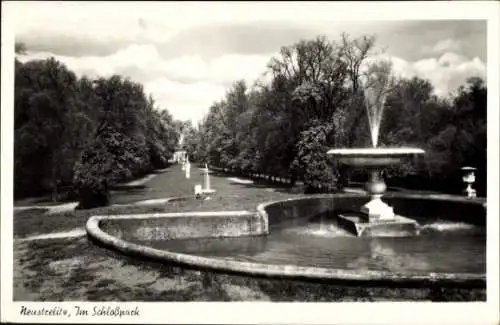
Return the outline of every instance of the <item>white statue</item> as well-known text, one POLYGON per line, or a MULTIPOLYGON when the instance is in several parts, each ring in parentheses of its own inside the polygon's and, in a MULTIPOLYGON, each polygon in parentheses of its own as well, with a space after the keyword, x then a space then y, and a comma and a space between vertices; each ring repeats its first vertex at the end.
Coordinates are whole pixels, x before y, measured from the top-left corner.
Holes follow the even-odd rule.
POLYGON ((186 178, 189 179, 190 177, 190 167, 191 169, 189 161, 187 161, 185 166, 186 178))

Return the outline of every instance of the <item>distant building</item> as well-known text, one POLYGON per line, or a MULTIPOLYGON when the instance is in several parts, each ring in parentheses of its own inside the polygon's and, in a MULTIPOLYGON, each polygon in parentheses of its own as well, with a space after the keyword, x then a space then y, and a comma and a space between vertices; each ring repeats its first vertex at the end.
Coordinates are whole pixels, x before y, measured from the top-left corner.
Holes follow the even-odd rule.
POLYGON ((186 150, 183 149, 184 139, 184 134, 182 133, 180 133, 179 140, 177 147, 178 149, 175 151, 173 156, 171 160, 177 163, 181 163, 186 159, 187 155, 187 154, 186 150))
POLYGON ((187 153, 185 150, 177 150, 174 154, 172 160, 176 162, 177 163, 181 163, 186 159, 187 153))

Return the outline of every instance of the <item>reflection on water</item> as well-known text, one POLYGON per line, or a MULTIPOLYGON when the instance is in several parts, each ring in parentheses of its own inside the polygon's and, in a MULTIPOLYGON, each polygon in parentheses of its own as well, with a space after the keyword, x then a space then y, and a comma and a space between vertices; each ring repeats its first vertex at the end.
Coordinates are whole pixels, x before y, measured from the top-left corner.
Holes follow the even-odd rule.
POLYGON ((296 220, 273 227, 270 235, 258 237, 178 240, 150 242, 145 244, 161 249, 166 249, 181 253, 271 264, 282 264, 331 268, 398 271, 409 271, 463 273, 484 273, 486 269, 486 236, 484 228, 467 224, 446 222, 439 221, 422 226, 421 236, 412 237, 355 237, 341 228, 331 219, 323 217, 308 220, 296 220))
POLYGON ((347 263, 347 268, 352 269, 372 269, 392 271, 397 270, 403 270, 426 271, 432 269, 427 258, 417 254, 411 254, 404 252, 398 253, 395 247, 391 243, 386 240, 378 240, 378 238, 373 238, 370 240, 369 251, 369 256, 365 256, 359 257, 347 263))
POLYGON ((439 232, 448 231, 465 231, 469 232, 473 231, 478 232, 485 230, 473 225, 460 222, 438 221, 427 224, 422 225, 421 231, 441 231, 439 232))

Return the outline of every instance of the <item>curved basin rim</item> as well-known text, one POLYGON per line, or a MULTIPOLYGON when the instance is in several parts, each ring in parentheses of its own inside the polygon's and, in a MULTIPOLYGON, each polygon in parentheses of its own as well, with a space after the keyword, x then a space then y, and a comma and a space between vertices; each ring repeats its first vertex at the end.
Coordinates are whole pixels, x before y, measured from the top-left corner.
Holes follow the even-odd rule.
POLYGON ((94 216, 89 218, 86 224, 86 228, 88 235, 101 242, 107 244, 120 251, 127 253, 135 253, 144 256, 166 261, 172 261, 183 264, 210 269, 266 276, 280 276, 300 278, 321 279, 352 281, 378 281, 405 282, 413 282, 426 281, 430 282, 449 281, 485 281, 485 274, 461 273, 447 273, 431 272, 427 273, 417 272, 397 273, 384 271, 364 270, 356 270, 310 267, 291 265, 281 265, 218 259, 199 256, 158 249, 147 246, 136 244, 111 235, 105 232, 99 227, 100 221, 108 219, 107 216, 94 216))

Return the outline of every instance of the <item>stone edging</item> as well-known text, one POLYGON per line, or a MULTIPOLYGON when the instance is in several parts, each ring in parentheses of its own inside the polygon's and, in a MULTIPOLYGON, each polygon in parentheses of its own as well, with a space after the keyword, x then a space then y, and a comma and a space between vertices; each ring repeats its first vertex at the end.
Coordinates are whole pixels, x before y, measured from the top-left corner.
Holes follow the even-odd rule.
MULTIPOLYGON (((153 218, 159 214, 149 215, 126 215, 104 216, 94 216, 88 219, 86 226, 88 236, 125 254, 135 254, 165 262, 173 262, 199 268, 203 268, 221 271, 240 273, 257 276, 299 278, 321 280, 328 280, 350 282, 383 282, 397 284, 409 284, 418 285, 424 283, 468 285, 474 287, 486 287, 486 275, 468 273, 406 272, 402 273, 382 271, 364 270, 354 270, 310 267, 291 265, 278 265, 210 258, 161 250, 146 246, 128 242, 105 232, 100 228, 100 222, 109 219, 122 219, 153 218)), ((228 211, 224 212, 195 212, 163 214, 161 215, 207 215, 221 213, 249 213, 249 211, 228 211)), ((292 201, 296 199, 288 199, 277 201, 262 203, 257 206, 257 213, 267 220, 266 206, 284 201, 292 201)), ((312 198, 321 197, 328 197, 329 195, 308 196, 312 198)), ((297 199, 306 199, 306 197, 297 199)))

